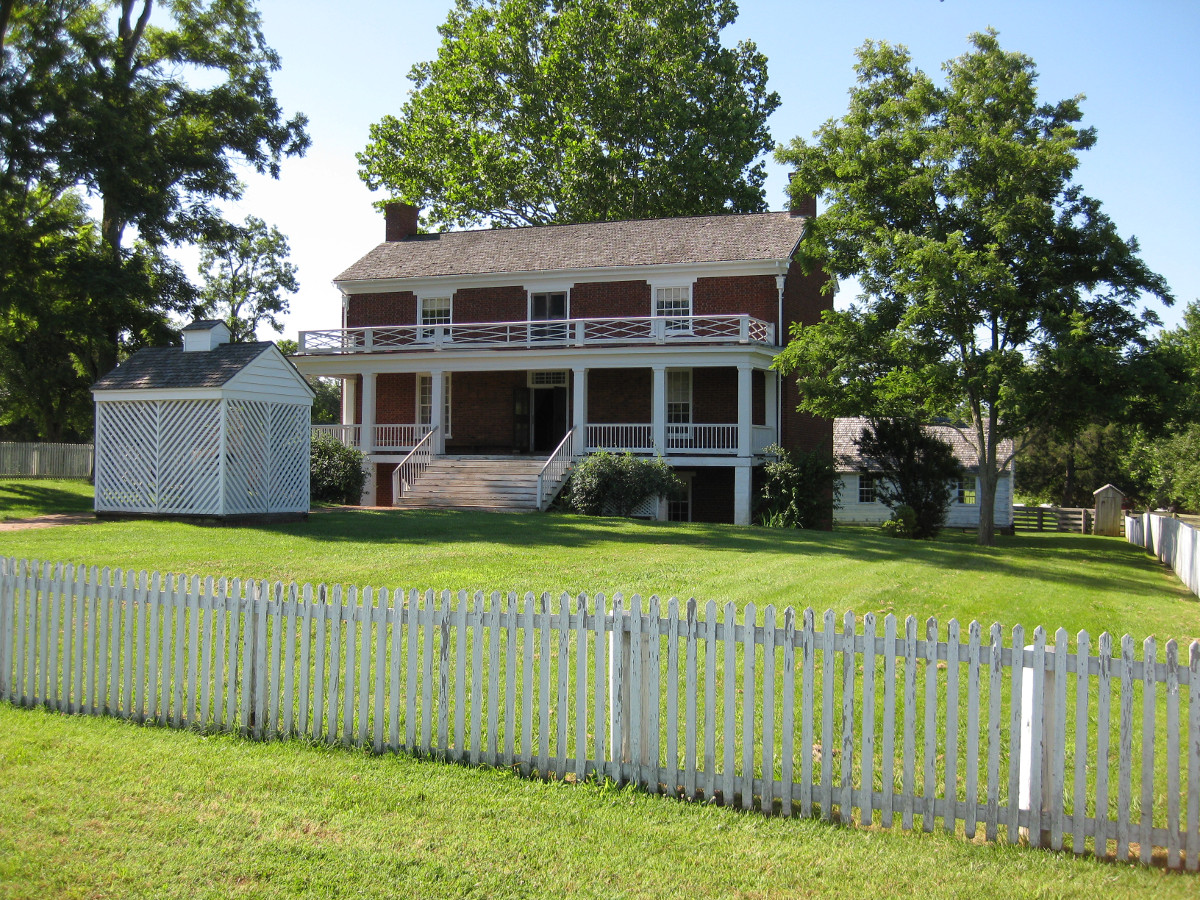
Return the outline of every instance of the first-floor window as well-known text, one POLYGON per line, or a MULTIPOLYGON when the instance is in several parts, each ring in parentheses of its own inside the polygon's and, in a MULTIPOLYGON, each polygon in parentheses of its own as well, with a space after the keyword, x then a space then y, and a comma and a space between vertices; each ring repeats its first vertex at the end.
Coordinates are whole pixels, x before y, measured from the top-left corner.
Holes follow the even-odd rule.
MULTIPOLYGON (((432 377, 426 374, 418 375, 418 424, 429 426, 432 422, 432 377)), ((442 429, 445 437, 451 437, 451 373, 444 373, 444 403, 442 429)))
POLYGON ((877 501, 876 486, 876 476, 872 474, 860 474, 858 477, 858 492, 859 490, 858 502, 863 503, 873 503, 877 501))
POLYGON ((678 496, 667 499, 667 517, 669 521, 687 522, 691 521, 692 476, 688 473, 679 476, 684 483, 684 491, 678 496))
POLYGON ((666 370, 666 415, 668 446, 672 449, 684 449, 691 446, 692 400, 692 373, 690 369, 666 370))
POLYGON ((968 475, 957 480, 953 485, 953 493, 957 503, 965 505, 975 505, 977 502, 976 477, 968 475))

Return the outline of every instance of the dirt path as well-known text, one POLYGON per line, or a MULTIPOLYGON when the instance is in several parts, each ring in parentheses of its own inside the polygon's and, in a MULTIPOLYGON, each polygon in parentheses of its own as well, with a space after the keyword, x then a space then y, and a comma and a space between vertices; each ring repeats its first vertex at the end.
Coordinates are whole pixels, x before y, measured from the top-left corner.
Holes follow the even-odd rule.
POLYGON ((0 532, 36 529, 67 525, 88 524, 96 521, 95 515, 91 513, 61 513, 41 516, 25 519, 16 519, 0 521, 0 532))

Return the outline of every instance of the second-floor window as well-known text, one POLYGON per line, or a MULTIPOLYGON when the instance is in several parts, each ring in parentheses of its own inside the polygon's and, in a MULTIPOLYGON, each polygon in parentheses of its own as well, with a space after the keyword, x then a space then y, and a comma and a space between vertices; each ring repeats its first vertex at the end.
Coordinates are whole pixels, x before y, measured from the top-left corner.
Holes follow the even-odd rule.
POLYGON ((419 336, 424 339, 432 339, 436 329, 423 326, 440 326, 452 324, 452 303, 450 297, 437 297, 435 298, 420 298, 419 323, 422 327, 419 331, 419 336))
POLYGON ((691 329, 690 317, 692 313, 690 288, 685 286, 679 287, 660 287, 655 290, 655 316, 667 318, 666 329, 674 331, 685 331, 691 329))
MULTIPOLYGON (((567 318, 567 292, 548 292, 530 294, 530 319, 535 322, 558 322, 567 318)), ((530 339, 565 339, 567 325, 530 325, 530 339)))

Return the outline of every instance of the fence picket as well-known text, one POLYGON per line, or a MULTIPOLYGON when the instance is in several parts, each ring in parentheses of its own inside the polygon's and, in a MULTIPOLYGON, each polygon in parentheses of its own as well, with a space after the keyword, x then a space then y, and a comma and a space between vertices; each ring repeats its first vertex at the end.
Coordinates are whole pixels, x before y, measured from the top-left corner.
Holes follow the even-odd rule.
POLYGON ((607 689, 608 685, 607 663, 609 658, 608 651, 608 643, 606 599, 604 593, 598 593, 595 597, 595 625, 593 649, 594 669, 594 678, 593 723, 595 735, 594 744, 594 755, 598 772, 604 774, 607 755, 607 719, 605 712, 608 707, 607 689))
MULTIPOLYGON (((87 679, 87 690, 86 711, 92 716, 101 711, 103 703, 101 697, 104 685, 103 668, 104 664, 103 641, 104 630, 102 625, 106 623, 105 606, 110 571, 108 567, 98 570, 93 567, 93 583, 88 606, 87 679), (105 618, 105 623, 100 622, 101 617, 105 618)), ((31 632, 29 667, 29 678, 31 693, 35 688, 33 665, 36 651, 36 636, 31 632)), ((37 620, 31 615, 30 620, 31 630, 37 620)), ((31 585, 36 591, 36 582, 31 579, 31 585)))
POLYGON ((425 592, 425 602, 419 613, 420 626, 422 630, 422 656, 423 664, 421 668, 421 735, 419 752, 426 757, 431 753, 432 745, 434 657, 433 653, 435 605, 436 595, 432 589, 425 592))
POLYGON ((576 724, 575 745, 575 775, 577 783, 582 783, 586 778, 587 744, 587 631, 586 627, 587 609, 587 599, 585 594, 581 593, 576 598, 576 613, 577 619, 575 628, 576 642, 575 673, 576 682, 575 699, 575 720, 576 724))
POLYGON ((722 742, 723 756, 722 801, 724 806, 733 806, 735 794, 735 753, 736 677, 735 608, 732 602, 727 602, 724 608, 723 627, 723 700, 724 716, 722 742))
POLYGON ((1155 670, 1157 654, 1155 637, 1150 636, 1143 641, 1142 746, 1141 798, 1139 840, 1139 860, 1144 865, 1150 865, 1152 849, 1151 833, 1153 816, 1154 792, 1155 721, 1155 705, 1157 680, 1155 670))
POLYGON ((1033 686, 1030 715, 1031 721, 1030 741, 1029 798, 1029 819, 1028 833, 1031 846, 1038 847, 1043 845, 1043 835, 1048 831, 1047 810, 1043 801, 1045 792, 1048 786, 1043 783, 1044 761, 1048 752, 1047 741, 1044 725, 1046 718, 1045 701, 1046 635, 1043 626, 1037 626, 1034 633, 1033 662, 1033 686))
POLYGON ((1098 640, 1097 738, 1096 743, 1095 809, 1094 814, 1095 823, 1094 854, 1102 859, 1108 856, 1109 806, 1108 788, 1109 764, 1109 748, 1111 728, 1111 694, 1112 636, 1106 631, 1101 633, 1098 640))
POLYGON ((357 668, 358 684, 357 732, 357 745, 361 747, 367 746, 370 732, 371 670, 372 627, 376 618, 376 593, 369 587, 362 589, 360 606, 357 611, 361 618, 359 652, 357 668))
POLYGON ((1117 823, 1117 860, 1126 861, 1130 850, 1131 799, 1132 742, 1133 726, 1133 662, 1134 644, 1131 636, 1123 635, 1121 641, 1121 671, 1119 739, 1119 757, 1117 823))
POLYGON ((823 621, 823 628, 821 636, 822 654, 822 683, 823 693, 822 716, 821 765, 821 782, 820 803, 824 820, 832 822, 833 790, 833 731, 834 711, 833 702, 835 671, 835 618, 832 610, 826 610, 823 621))
POLYGON ((876 733, 875 726, 876 617, 873 613, 868 612, 863 618, 863 636, 864 650, 863 659, 861 743, 860 748, 861 784, 859 804, 860 813, 859 820, 860 825, 872 825, 874 817, 874 766, 876 733))
MULTIPOLYGON (((59 671, 59 655, 61 624, 61 608, 65 584, 64 579, 64 566, 60 564, 55 567, 54 583, 52 585, 49 607, 49 636, 48 655, 46 664, 49 677, 47 696, 50 708, 56 710, 61 710, 61 685, 59 671)), ((0 599, 0 616, 3 616, 3 603, 0 599)), ((128 633, 128 620, 123 633, 128 633)), ((125 653, 125 660, 129 659, 129 652, 125 653)), ((124 605, 128 610, 129 604, 124 605)))
POLYGON ((438 689, 437 710, 438 716, 437 735, 437 753, 442 760, 447 759, 449 751, 449 636, 451 595, 449 591, 443 591, 440 605, 437 612, 435 628, 438 634, 438 689))
MULTIPOLYGON (((330 621, 328 652, 328 671, 325 710, 327 720, 325 732, 327 742, 331 744, 337 741, 341 673, 342 669, 341 656, 341 624, 345 615, 345 598, 342 585, 335 583, 326 613, 330 621)), ((409 662, 415 666, 415 662, 409 662)))
POLYGON ((521 715, 520 752, 518 758, 524 773, 528 774, 533 771, 534 757, 532 738, 533 734, 533 718, 534 696, 533 692, 534 630, 534 594, 527 592, 524 598, 523 639, 523 662, 521 692, 521 715))
POLYGON ((959 657, 961 649, 960 626, 956 619, 952 618, 948 623, 947 655, 946 710, 946 727, 944 790, 947 812, 943 819, 943 828, 953 834, 956 824, 957 772, 959 724, 958 719, 959 695, 959 657))
POLYGON ((1020 790, 1019 782, 1020 776, 1022 733, 1022 718, 1024 670, 1024 630, 1022 625, 1015 625, 1012 630, 1011 647, 1012 657, 1010 699, 1010 733, 1009 776, 1006 833, 1007 843, 1016 844, 1019 838, 1020 790))
MULTIPOLYGON (((398 753, 401 746, 400 715, 400 698, 403 645, 403 619, 405 594, 403 588, 396 588, 391 592, 392 602, 389 614, 391 646, 388 673, 389 684, 388 693, 388 715, 387 748, 392 753, 398 753)), ((476 757, 472 762, 479 762, 476 757)))
MULTIPOLYGON (((345 613, 344 632, 345 636, 342 706, 342 742, 344 746, 351 746, 354 737, 355 693, 358 679, 356 677, 358 669, 357 644, 359 636, 358 622, 361 616, 362 604, 369 589, 365 590, 360 594, 358 586, 352 585, 349 590, 345 613)), ((432 591, 427 598, 427 605, 432 605, 432 591)), ((429 742, 426 740, 423 747, 427 751, 429 742)), ((430 661, 431 655, 427 652, 425 659, 430 661)))
POLYGON ((803 613, 802 656, 802 704, 801 783, 801 815, 808 817, 813 815, 813 783, 814 694, 815 650, 815 611, 809 606, 803 613))
POLYGON ((965 834, 971 840, 977 834, 978 818, 979 731, 981 660, 981 624, 973 619, 968 628, 967 687, 968 697, 967 704, 968 716, 966 740, 965 800, 966 804, 965 834))
POLYGON ((419 634, 419 621, 421 594, 416 588, 409 591, 405 617, 407 632, 407 673, 405 684, 406 715, 405 720, 405 748, 408 753, 415 754, 417 749, 417 709, 419 634))
MULTIPOLYGON (((187 575, 176 575, 175 593, 172 597, 174 609, 173 648, 174 662, 174 674, 172 684, 172 707, 171 711, 174 727, 179 728, 183 723, 183 711, 185 680, 185 664, 187 648, 187 609, 190 595, 187 575)), ((103 577, 107 581, 107 573, 103 577)))
POLYGON ((792 810, 794 783, 794 740, 795 724, 794 705, 795 683, 795 609, 789 605, 784 612, 784 640, 782 660, 783 670, 781 725, 781 815, 787 817, 792 816, 792 810))
POLYGON ((852 781, 854 754, 854 690, 856 662, 854 642, 856 626, 854 613, 848 610, 844 616, 842 638, 842 713, 841 736, 841 770, 839 808, 840 821, 848 825, 852 820, 853 800, 852 781))
MULTIPOLYGON (((101 581, 95 598, 98 609, 97 628, 94 634, 93 651, 95 659, 94 669, 96 682, 94 700, 90 707, 92 714, 109 712, 107 693, 108 673, 108 643, 106 638, 112 631, 109 621, 112 570, 105 566, 101 573, 101 581)), ((33 678, 34 704, 40 701, 40 685, 36 669, 32 669, 33 678)), ((47 624, 43 619, 39 624, 40 638, 44 641, 47 624)), ((46 580, 44 573, 38 584, 38 594, 46 580)), ((38 645, 36 639, 32 643, 36 655, 38 645)), ((31 621, 39 622, 36 618, 31 621)))
POLYGON ((255 603, 256 611, 254 637, 254 671, 252 693, 254 716, 253 726, 255 739, 262 741, 266 725, 267 696, 266 691, 267 680, 266 661, 269 601, 271 590, 270 584, 264 580, 256 583, 255 603))
POLYGON ((201 581, 197 575, 190 578, 188 601, 189 639, 186 653, 187 683, 187 696, 185 712, 186 724, 193 726, 197 725, 198 711, 198 683, 201 660, 199 651, 200 627, 200 605, 201 581))
POLYGON ((679 659, 680 619, 678 598, 670 598, 668 609, 667 698, 666 723, 666 770, 671 780, 670 788, 672 793, 683 785, 675 786, 675 778, 679 765, 680 755, 679 732, 679 705, 678 701, 679 681, 679 659))
MULTIPOLYGON (((775 764, 775 736, 774 732, 775 718, 775 648, 776 614, 774 605, 769 605, 764 609, 762 694, 763 710, 761 724, 761 762, 762 780, 760 808, 764 815, 773 814, 773 795, 775 764)), ((693 692, 689 693, 689 705, 693 704, 692 697, 693 692)), ((693 652, 689 661, 695 660, 693 652)))
POLYGON ((610 664, 609 671, 610 716, 609 721, 609 753, 612 764, 612 776, 618 785, 625 784, 628 774, 625 762, 626 746, 626 717, 629 713, 624 704, 623 686, 628 676, 625 664, 625 656, 621 646, 624 640, 624 631, 629 628, 621 593, 616 593, 613 598, 612 632, 609 640, 608 651, 610 664))
POLYGON ((1167 868, 1176 869, 1180 867, 1180 809, 1179 728, 1179 681, 1178 648, 1176 640, 1169 639, 1165 648, 1167 723, 1167 745, 1166 749, 1167 765, 1167 868))
POLYGON ((755 771, 755 736, 754 717, 756 685, 756 640, 755 636, 757 616, 755 604, 751 602, 746 605, 744 612, 743 667, 742 724, 742 767, 741 790, 742 808, 748 810, 753 807, 753 783, 755 771))
POLYGON ((11 681, 11 631, 13 623, 16 582, 13 571, 13 560, 8 557, 0 557, 0 700, 11 701, 10 687, 11 681))
POLYGON ((24 705, 25 701, 24 691, 25 677, 25 635, 26 611, 29 607, 27 580, 28 563, 23 561, 18 564, 17 574, 14 580, 15 608, 15 620, 14 624, 15 638, 13 654, 15 665, 10 696, 18 705, 24 705))
MULTIPOLYGON (((160 574, 155 572, 152 577, 152 582, 148 596, 146 614, 149 634, 147 660, 147 703, 146 718, 153 722, 158 720, 159 700, 159 654, 160 646, 159 623, 163 586, 160 574)), ((77 679, 79 670, 79 653, 81 618, 78 605, 79 593, 77 584, 75 600, 76 654, 75 670, 77 679)), ((76 687, 74 711, 79 711, 79 693, 76 687)))
POLYGON ((297 626, 300 644, 300 662, 298 707, 296 719, 296 733, 303 735, 308 733, 311 697, 311 655, 313 608, 313 591, 311 583, 305 583, 302 589, 300 605, 297 614, 299 619, 297 626))
MULTIPOLYGON (((508 592, 508 626, 505 632, 506 673, 505 690, 504 763, 511 766, 516 762, 516 678, 518 669, 516 661, 518 598, 516 592, 508 592)), ((495 766, 498 752, 499 690, 499 676, 494 674, 489 680, 489 740, 490 758, 495 766)), ((500 607, 500 595, 495 592, 492 596, 492 614, 493 628, 490 636, 489 671, 495 673, 499 671, 500 607)))
POLYGON ((313 711, 310 735, 313 740, 319 740, 324 733, 326 710, 326 665, 328 632, 331 626, 328 625, 329 617, 330 595, 327 585, 321 584, 317 590, 317 605, 314 611, 315 624, 314 631, 313 711))
POLYGON ((536 771, 543 777, 548 776, 549 756, 550 716, 551 634, 549 606, 549 594, 544 592, 540 596, 537 611, 537 623, 540 651, 538 659, 539 688, 538 693, 538 750, 536 771))
POLYGON ((293 737, 295 724, 295 659, 297 619, 300 614, 299 589, 295 583, 291 583, 286 590, 286 606, 282 609, 283 621, 282 633, 277 636, 283 640, 283 688, 281 722, 282 735, 288 738, 293 737))
POLYGON ((917 628, 916 617, 907 616, 905 620, 905 650, 903 716, 903 745, 902 826, 903 830, 911 830, 914 822, 915 794, 915 738, 916 692, 917 628))
MULTIPOLYGON (((685 719, 684 742, 684 773, 683 784, 685 796, 689 799, 697 799, 697 704, 698 682, 697 666, 698 660, 698 610, 695 598, 688 598, 686 609, 685 654, 685 719)), ((675 780, 675 768, 672 767, 672 779, 675 780)))
MULTIPOLYGON (((134 615, 133 630, 135 630, 134 690, 132 715, 135 721, 140 724, 144 722, 145 714, 145 695, 144 686, 146 674, 146 612, 149 574, 142 569, 137 576, 135 593, 133 603, 134 615)), ((71 624, 69 618, 64 622, 64 658, 67 667, 64 671, 63 679, 64 701, 70 681, 69 673, 71 624)))
POLYGON ((1063 848, 1064 817, 1065 813, 1066 699, 1068 635, 1065 629, 1060 628, 1056 630, 1054 660, 1055 674, 1053 704, 1055 725, 1053 746, 1049 749, 1052 755, 1050 771, 1052 786, 1050 817, 1051 848, 1060 852, 1063 848))
POLYGON ((1187 740, 1188 756, 1187 766, 1188 774, 1187 835, 1185 849, 1186 868, 1191 871, 1200 870, 1200 640, 1194 640, 1190 645, 1189 684, 1189 719, 1187 740))
MULTIPOLYGON (((716 795, 716 744, 715 740, 717 715, 716 702, 716 645, 717 608, 715 601, 708 600, 705 607, 704 631, 705 649, 704 702, 704 778, 702 787, 703 795, 711 801, 716 795)), ((790 808, 790 795, 787 802, 790 808)))
POLYGON ((895 773, 895 717, 896 661, 899 654, 896 636, 896 620, 894 615, 889 612, 884 621, 884 703, 881 765, 882 791, 881 823, 884 828, 892 828, 894 815, 895 773))
POLYGON ((378 594, 378 602, 372 617, 375 623, 374 700, 373 720, 374 726, 373 750, 377 754, 383 754, 386 745, 388 717, 385 713, 386 688, 389 671, 387 663, 388 625, 392 606, 387 588, 381 588, 378 594))
POLYGON ((1088 714, 1090 678, 1089 673, 1089 661, 1090 639, 1086 630, 1080 630, 1076 638, 1075 671, 1076 705, 1075 712, 1074 788, 1072 825, 1073 829, 1072 850, 1077 855, 1085 853, 1087 815, 1086 804, 1086 792, 1088 748, 1088 714))
POLYGON ((630 651, 629 656, 628 689, 620 695, 629 698, 627 718, 625 722, 625 730, 629 740, 629 760, 632 772, 631 781, 636 785, 644 785, 647 780, 643 770, 643 730, 642 726, 643 700, 643 691, 638 688, 644 684, 642 659, 643 637, 643 619, 641 611, 641 596, 635 593, 631 599, 629 611, 630 651))

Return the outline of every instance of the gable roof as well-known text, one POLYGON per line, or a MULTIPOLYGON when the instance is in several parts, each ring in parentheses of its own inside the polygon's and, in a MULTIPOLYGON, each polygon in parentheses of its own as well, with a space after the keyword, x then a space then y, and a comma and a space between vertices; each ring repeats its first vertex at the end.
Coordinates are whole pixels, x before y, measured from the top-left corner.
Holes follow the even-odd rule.
POLYGON ((334 282, 396 278, 486 274, 735 261, 781 261, 790 259, 808 220, 787 212, 771 212, 492 229, 424 234, 381 244, 340 274, 334 282))
POLYGON ((224 385, 264 352, 275 345, 271 341, 241 343, 226 343, 208 351, 185 352, 179 347, 159 347, 142 349, 123 362, 93 385, 92 391, 143 389, 175 389, 216 388, 224 385))
MULTIPOLYGON (((854 471, 862 463, 863 458, 855 443, 867 425, 869 420, 864 417, 834 419, 834 457, 838 471, 854 471)), ((969 471, 978 468, 979 456, 976 450, 957 429, 948 425, 925 425, 925 430, 933 434, 951 447, 958 462, 969 471)), ((1007 457, 1013 450, 1012 439, 1004 439, 998 446, 998 457, 1007 457)))

